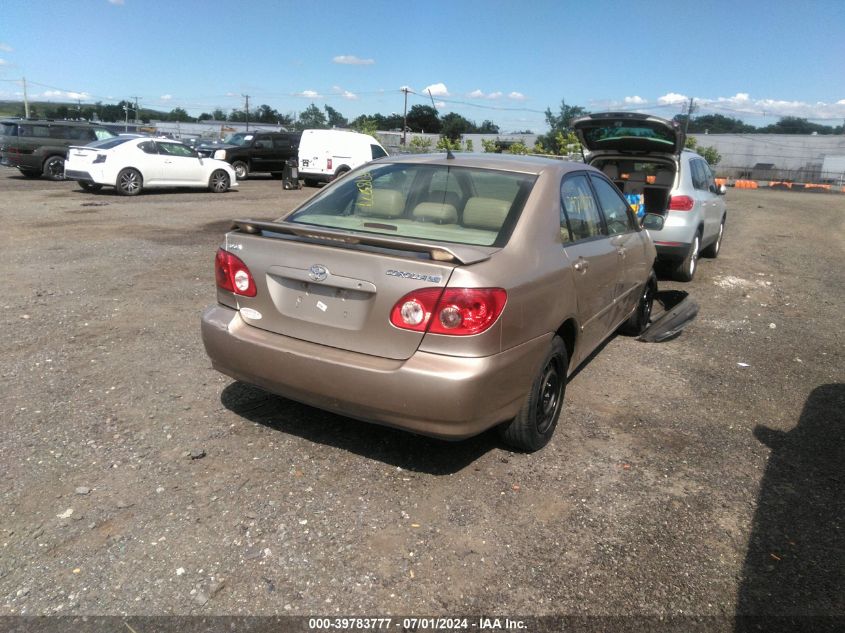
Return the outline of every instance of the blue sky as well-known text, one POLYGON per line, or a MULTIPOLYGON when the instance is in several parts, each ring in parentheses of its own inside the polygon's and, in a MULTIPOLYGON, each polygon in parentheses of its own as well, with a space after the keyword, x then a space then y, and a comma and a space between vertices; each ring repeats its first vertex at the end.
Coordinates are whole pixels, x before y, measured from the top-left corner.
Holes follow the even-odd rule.
POLYGON ((606 0, 574 1, 428 0, 424 2, 376 1, 335 1, 101 0, 51 0, 47 2, 4 0, 0 14, 0 99, 22 99, 21 77, 26 77, 29 98, 113 102, 138 96, 141 106, 165 110, 181 106, 194 116, 216 109, 242 108, 247 93, 252 108, 265 103, 285 114, 304 110, 310 103, 330 105, 351 119, 360 114, 403 112, 402 86, 410 88, 409 105, 436 103, 442 115, 453 110, 474 121, 492 120, 504 130, 546 131, 543 113, 548 106, 556 112, 562 99, 593 111, 621 109, 647 111, 671 119, 692 96, 700 108, 695 114, 720 113, 760 124, 772 123, 782 116, 799 116, 835 126, 845 120, 845 1, 666 1, 606 0))

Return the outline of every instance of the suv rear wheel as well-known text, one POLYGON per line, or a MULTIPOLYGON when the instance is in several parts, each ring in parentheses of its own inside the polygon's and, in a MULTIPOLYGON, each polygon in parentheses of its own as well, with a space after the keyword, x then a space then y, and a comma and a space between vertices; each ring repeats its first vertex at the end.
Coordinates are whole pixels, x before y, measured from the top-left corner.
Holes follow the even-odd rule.
POLYGON ((692 281, 696 272, 700 246, 700 233, 696 233, 693 241, 687 254, 682 261, 677 264, 673 272, 673 276, 675 280, 685 282, 692 281))
POLYGON ((720 251, 725 225, 725 218, 723 217, 720 224, 717 240, 702 250, 702 256, 709 258, 716 258, 720 251))
POLYGON ((55 155, 50 157, 43 163, 43 175, 50 180, 57 181, 64 180, 64 158, 61 156, 55 155))

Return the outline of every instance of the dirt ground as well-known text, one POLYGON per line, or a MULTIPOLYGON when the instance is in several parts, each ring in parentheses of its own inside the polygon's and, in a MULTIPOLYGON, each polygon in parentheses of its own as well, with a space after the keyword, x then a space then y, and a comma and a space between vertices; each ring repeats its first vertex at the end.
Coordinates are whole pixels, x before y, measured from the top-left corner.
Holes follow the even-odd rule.
POLYGON ((655 345, 617 336, 571 380, 559 429, 550 446, 532 456, 508 451, 493 431, 461 443, 442 442, 334 416, 234 382, 210 369, 199 335, 200 311, 215 300, 213 255, 232 217, 275 218, 314 191, 283 191, 280 180, 256 179, 225 195, 191 192, 148 193, 135 198, 85 193, 75 183, 25 179, 9 168, 0 171, 4 292, 0 304, 0 615, 337 614, 672 616, 824 615, 845 617, 845 417, 845 283, 845 195, 729 190, 729 218, 721 256, 702 262, 693 284, 660 281, 661 289, 687 289, 701 305, 699 317, 678 339, 655 345))

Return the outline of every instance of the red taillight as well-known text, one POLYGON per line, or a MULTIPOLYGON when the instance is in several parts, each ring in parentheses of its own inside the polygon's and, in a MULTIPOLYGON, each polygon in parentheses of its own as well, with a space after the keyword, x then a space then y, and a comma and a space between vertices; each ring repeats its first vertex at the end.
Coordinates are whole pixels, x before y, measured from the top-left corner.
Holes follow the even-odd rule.
POLYGON ((504 309, 507 299, 506 290, 499 288, 425 288, 407 294, 396 303, 391 311, 390 318, 391 323, 398 328, 431 333, 462 336, 478 334, 488 329, 497 319, 504 309))
POLYGON ((216 282, 218 287, 238 295, 250 297, 256 296, 257 290, 252 276, 248 268, 241 259, 221 248, 217 252, 215 260, 215 268, 216 282))
POLYGON ((326 165, 327 170, 332 170, 333 163, 332 158, 327 158, 327 167, 326 165))
POLYGON ((670 197, 669 206, 668 205, 669 210, 686 211, 692 210, 694 206, 694 200, 691 196, 679 195, 670 197))

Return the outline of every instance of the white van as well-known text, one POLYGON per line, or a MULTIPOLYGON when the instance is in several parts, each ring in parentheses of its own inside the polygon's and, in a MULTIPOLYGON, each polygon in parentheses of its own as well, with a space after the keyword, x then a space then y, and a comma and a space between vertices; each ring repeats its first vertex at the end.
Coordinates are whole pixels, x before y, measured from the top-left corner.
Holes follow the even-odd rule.
POLYGON ((349 131, 312 129, 303 131, 298 149, 299 169, 299 177, 303 179, 306 186, 315 186, 319 182, 329 182, 349 171, 372 160, 389 155, 376 139, 369 135, 349 131))

